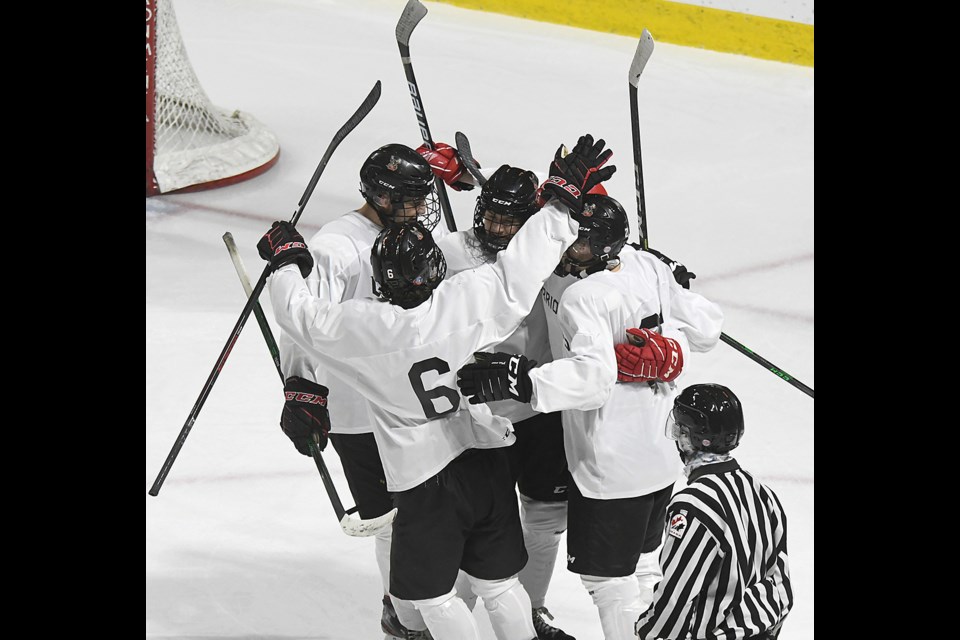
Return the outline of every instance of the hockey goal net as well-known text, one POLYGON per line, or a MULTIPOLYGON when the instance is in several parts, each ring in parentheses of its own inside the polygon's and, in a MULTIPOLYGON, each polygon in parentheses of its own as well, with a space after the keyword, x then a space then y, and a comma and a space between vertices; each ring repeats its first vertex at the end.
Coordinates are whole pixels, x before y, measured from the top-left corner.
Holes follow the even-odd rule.
POLYGON ((251 178, 269 169, 278 159, 279 145, 274 135, 249 114, 237 110, 229 111, 213 105, 202 88, 191 65, 181 38, 171 0, 146 0, 146 196, 177 191, 192 191, 223 186, 251 178))

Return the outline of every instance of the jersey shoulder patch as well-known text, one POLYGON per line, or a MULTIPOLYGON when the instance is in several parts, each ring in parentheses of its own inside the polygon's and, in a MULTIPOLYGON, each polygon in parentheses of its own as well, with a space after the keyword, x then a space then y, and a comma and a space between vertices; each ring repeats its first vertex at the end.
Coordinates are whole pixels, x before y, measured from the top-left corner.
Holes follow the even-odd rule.
POLYGON ((671 517, 668 526, 668 534, 681 540, 687 528, 687 520, 684 512, 682 511, 676 514, 671 517))

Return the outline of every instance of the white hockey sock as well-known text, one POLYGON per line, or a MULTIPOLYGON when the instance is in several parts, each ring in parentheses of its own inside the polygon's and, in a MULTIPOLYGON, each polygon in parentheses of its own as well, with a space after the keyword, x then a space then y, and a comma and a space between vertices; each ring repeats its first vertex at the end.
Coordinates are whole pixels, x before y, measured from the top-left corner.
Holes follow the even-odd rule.
POLYGON ((416 608, 413 602, 407 600, 403 600, 391 595, 390 597, 399 620, 408 630, 421 631, 427 628, 426 624, 421 614, 416 608))
POLYGON ((383 593, 389 593, 389 587, 390 554, 392 538, 392 524, 379 532, 375 536, 375 555, 377 563, 381 576, 383 587, 383 593))
POLYGON ((455 591, 436 598, 411 601, 422 616, 434 640, 480 640, 480 633, 473 615, 464 602, 455 596, 455 591))
POLYGON ((655 586, 662 580, 663 574, 659 562, 659 548, 652 552, 642 553, 639 558, 635 573, 640 589, 640 598, 641 610, 644 611, 653 603, 653 594, 655 586))
POLYGON ((544 606, 546 595, 554 570, 562 532, 566 529, 567 501, 549 502, 536 501, 521 494, 520 498, 521 508, 521 517, 524 543, 530 559, 519 574, 519 580, 529 595, 533 609, 544 606))
POLYGON ((476 607, 477 596, 473 591, 468 574, 461 570, 458 575, 455 585, 455 590, 459 598, 463 600, 471 611, 476 607))
POLYGON ((622 577, 600 577, 581 575, 581 581, 587 589, 599 611, 600 620, 605 640, 635 640, 634 624, 643 610, 640 605, 639 583, 634 575, 622 577))
POLYGON ((469 576, 473 590, 483 601, 497 640, 535 640, 537 635, 533 625, 530 599, 516 576, 501 580, 485 580, 469 576))

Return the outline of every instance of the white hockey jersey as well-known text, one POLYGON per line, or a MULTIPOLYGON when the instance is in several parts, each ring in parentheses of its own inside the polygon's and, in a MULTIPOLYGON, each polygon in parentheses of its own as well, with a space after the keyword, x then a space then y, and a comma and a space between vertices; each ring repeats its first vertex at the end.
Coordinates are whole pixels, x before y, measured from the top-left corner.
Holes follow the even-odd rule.
POLYGON ((673 442, 664 435, 664 424, 676 394, 674 385, 636 383, 618 384, 614 344, 626 341, 626 328, 637 327, 647 316, 663 314, 662 334, 677 339, 685 353, 708 350, 715 346, 721 333, 723 316, 719 307, 701 296, 677 285, 668 266, 651 254, 627 246, 620 252, 621 269, 597 272, 583 279, 552 276, 544 283, 544 301, 554 362, 531 370, 534 408, 542 412, 562 410, 565 449, 570 470, 583 495, 595 499, 617 499, 645 495, 673 484, 680 475, 681 463, 673 442))
MULTIPOLYGON (((307 243, 314 260, 314 268, 306 280, 308 289, 317 297, 337 303, 353 299, 376 299, 372 287, 371 248, 382 227, 362 215, 357 209, 325 224, 307 243)), ((367 401, 354 387, 331 375, 308 354, 295 345, 286 332, 281 332, 278 344, 284 377, 299 376, 313 380, 327 387, 329 391, 328 405, 331 421, 331 432, 346 434, 372 433, 373 422, 368 413, 367 401)), ((445 227, 441 222, 435 230, 434 238, 447 235, 445 227)))
POLYGON ((512 334, 536 303, 542 284, 577 235, 578 225, 566 212, 549 205, 529 219, 496 261, 446 279, 434 290, 431 298, 412 310, 370 299, 351 300, 338 304, 313 296, 294 264, 275 271, 269 282, 271 300, 277 321, 298 345, 318 360, 321 366, 354 387, 370 401, 375 435, 390 492, 404 491, 429 479, 466 449, 508 446, 515 440, 509 421, 495 416, 484 405, 469 405, 456 386, 456 372, 476 351, 487 350, 512 334))
MULTIPOLYGON (((524 355, 542 365, 552 360, 544 311, 540 304, 534 304, 532 311, 523 321, 514 333, 490 351, 524 355)), ((437 242, 443 252, 447 262, 448 276, 494 261, 495 257, 483 250, 472 228, 448 235, 437 242)), ((486 403, 492 413, 508 419, 514 424, 538 414, 529 403, 520 403, 510 400, 486 403)))
MULTIPOLYGON (((336 303, 354 299, 376 299, 372 291, 370 254, 372 245, 382 228, 355 210, 326 223, 307 243, 314 260, 314 268, 306 280, 308 290, 318 298, 336 303)), ((285 377, 297 375, 317 382, 329 388, 328 408, 330 413, 332 432, 348 434, 371 433, 373 429, 372 419, 368 416, 367 401, 355 388, 329 373, 308 353, 296 346, 284 330, 278 341, 282 367, 285 377)))

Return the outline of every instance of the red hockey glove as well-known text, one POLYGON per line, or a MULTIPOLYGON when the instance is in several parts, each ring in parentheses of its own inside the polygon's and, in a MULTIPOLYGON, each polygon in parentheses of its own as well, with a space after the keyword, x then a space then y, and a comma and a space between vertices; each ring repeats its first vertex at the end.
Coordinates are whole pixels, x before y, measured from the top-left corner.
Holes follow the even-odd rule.
POLYGON ((618 369, 618 382, 672 381, 681 373, 683 365, 683 354, 679 344, 676 340, 662 336, 648 329, 631 328, 627 330, 629 343, 615 345, 618 369))
POLYGON ((457 149, 443 142, 436 142, 432 151, 425 143, 415 150, 429 163, 436 177, 442 179, 448 186, 457 191, 474 189, 474 185, 465 178, 463 164, 460 159, 457 149))

